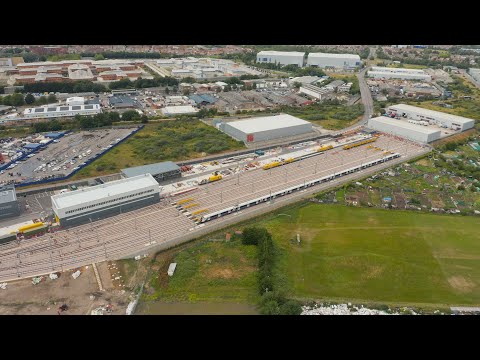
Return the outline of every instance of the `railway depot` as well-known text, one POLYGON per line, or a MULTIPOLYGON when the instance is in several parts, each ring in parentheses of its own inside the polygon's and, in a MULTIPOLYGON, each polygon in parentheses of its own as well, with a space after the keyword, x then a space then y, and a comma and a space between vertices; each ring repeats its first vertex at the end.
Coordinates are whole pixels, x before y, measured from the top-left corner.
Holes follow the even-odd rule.
POLYGON ((150 174, 146 174, 124 179, 118 180, 95 186, 81 189, 71 192, 67 192, 55 195, 51 197, 53 210, 57 220, 63 227, 75 225, 111 216, 136 209, 156 203, 160 200, 159 189, 158 184, 150 174))

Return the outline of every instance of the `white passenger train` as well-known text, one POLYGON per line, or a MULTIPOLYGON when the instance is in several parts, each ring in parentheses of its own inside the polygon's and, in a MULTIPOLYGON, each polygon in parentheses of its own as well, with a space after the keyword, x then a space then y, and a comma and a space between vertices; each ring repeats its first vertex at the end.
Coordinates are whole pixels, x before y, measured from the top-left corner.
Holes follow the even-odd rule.
POLYGON ((245 202, 202 216, 199 223, 203 223, 241 210, 279 197, 316 185, 321 184, 352 173, 392 160, 401 156, 400 154, 394 153, 383 158, 362 164, 356 167, 344 170, 340 172, 331 174, 318 179, 313 180, 285 189, 245 202))

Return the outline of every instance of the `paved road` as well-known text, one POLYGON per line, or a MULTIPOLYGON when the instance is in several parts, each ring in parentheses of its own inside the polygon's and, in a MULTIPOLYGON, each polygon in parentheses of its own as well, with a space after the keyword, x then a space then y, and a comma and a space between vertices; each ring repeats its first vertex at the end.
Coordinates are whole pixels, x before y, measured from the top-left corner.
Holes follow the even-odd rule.
POLYGON ((476 81, 467 71, 463 69, 459 69, 460 74, 466 79, 476 86, 476 87, 480 89, 480 82, 476 81))
MULTIPOLYGON (((139 253, 149 253, 160 246, 178 241, 180 243, 199 236, 203 232, 208 232, 228 222, 233 221, 252 212, 266 212, 273 208, 266 204, 259 204, 243 211, 236 216, 232 214, 198 226, 186 216, 171 205, 171 199, 165 199, 160 203, 138 210, 91 223, 60 231, 33 239, 0 245, 0 282, 72 269, 95 262, 124 258, 139 253)), ((383 153, 364 146, 349 150, 332 150, 319 156, 267 171, 261 169, 249 171, 217 183, 213 183, 194 192, 190 195, 198 205, 191 209, 206 209, 213 211, 249 199, 253 199, 277 190, 303 184, 311 179, 324 176, 343 169, 347 169, 375 158, 381 158, 383 153)), ((384 137, 377 141, 377 146, 401 153, 402 157, 397 160, 403 161, 412 156, 417 156, 426 149, 401 140, 384 137)), ((310 188, 312 192, 319 191, 322 187, 339 185, 335 180, 322 186, 310 188)), ((277 200, 283 203, 295 196, 294 193, 277 200)), ((365 177, 365 173, 354 173, 348 176, 352 178, 365 177)), ((383 165, 370 168, 374 171, 383 165)), ((386 162, 383 166, 392 166, 386 162)))

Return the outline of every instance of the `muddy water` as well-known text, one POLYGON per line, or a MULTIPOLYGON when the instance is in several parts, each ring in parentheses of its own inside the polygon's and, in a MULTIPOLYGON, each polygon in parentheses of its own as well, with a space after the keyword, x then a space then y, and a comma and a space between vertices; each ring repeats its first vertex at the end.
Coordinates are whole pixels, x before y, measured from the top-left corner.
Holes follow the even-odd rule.
POLYGON ((151 302, 147 302, 145 303, 140 303, 135 311, 135 315, 257 315, 258 313, 254 306, 245 304, 225 303, 173 303, 151 302))

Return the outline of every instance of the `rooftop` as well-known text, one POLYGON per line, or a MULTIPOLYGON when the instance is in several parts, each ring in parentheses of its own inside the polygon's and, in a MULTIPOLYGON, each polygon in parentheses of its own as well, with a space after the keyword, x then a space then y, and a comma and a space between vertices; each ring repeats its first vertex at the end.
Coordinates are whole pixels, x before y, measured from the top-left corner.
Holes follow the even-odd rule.
POLYGON ((340 54, 332 53, 310 53, 308 56, 308 58, 347 58, 351 59, 360 60, 360 56, 356 54, 346 54, 338 53, 340 54))
POLYGON ((426 74, 423 70, 419 69, 398 68, 384 67, 380 67, 374 66, 370 69, 372 69, 372 71, 386 72, 397 73, 402 73, 421 74, 426 74))
POLYGON ((197 109, 189 105, 184 105, 186 106, 167 106, 162 109, 163 113, 174 114, 185 114, 194 113, 198 111, 197 109))
POLYGON ((13 185, 3 185, 5 186, 0 186, 0 204, 4 203, 8 203, 14 201, 16 201, 16 194, 15 189, 13 185))
POLYGON ((245 133, 252 133, 271 130, 282 128, 291 127, 300 125, 311 124, 308 122, 287 114, 281 114, 281 115, 261 117, 252 118, 252 119, 231 122, 227 123, 229 125, 245 133))
POLYGON ((281 56, 301 56, 303 57, 305 53, 303 52, 297 52, 275 51, 261 51, 257 53, 257 56, 261 55, 270 56, 276 56, 274 55, 281 56))
POLYGON ((59 209, 72 207, 93 201, 99 201, 123 194, 129 191, 146 188, 154 185, 158 187, 158 184, 150 174, 145 174, 139 176, 118 180, 95 186, 80 189, 51 196, 52 202, 59 209))
POLYGON ((431 110, 418 107, 404 104, 396 104, 398 105, 393 105, 388 108, 393 108, 396 110, 402 110, 412 112, 426 116, 435 117, 442 117, 445 119, 450 119, 451 121, 455 121, 461 123, 465 123, 469 122, 474 121, 473 119, 446 113, 438 111, 431 110))
POLYGON ((415 131, 426 134, 428 134, 437 133, 441 131, 437 129, 433 129, 427 126, 417 125, 410 123, 406 122, 408 121, 393 119, 388 117, 382 116, 374 118, 373 118, 369 120, 369 125, 371 120, 372 121, 395 126, 406 129, 415 131))
POLYGON ((129 178, 145 174, 150 174, 154 175, 172 171, 179 170, 179 166, 173 162, 169 161, 164 162, 135 167, 124 169, 121 170, 123 174, 129 178))

